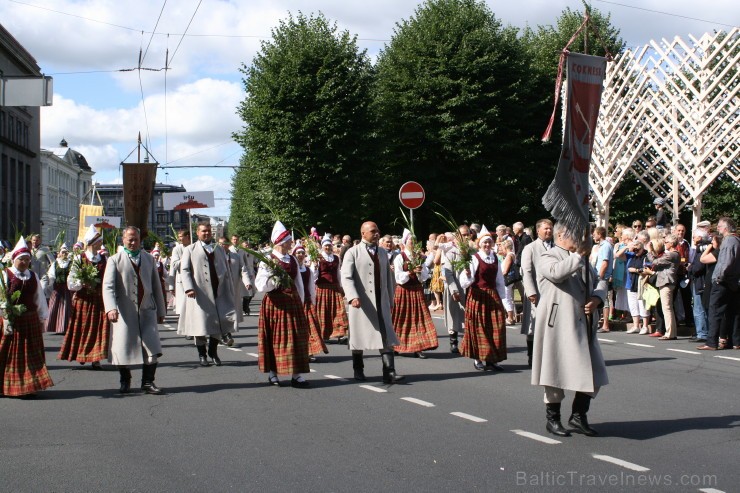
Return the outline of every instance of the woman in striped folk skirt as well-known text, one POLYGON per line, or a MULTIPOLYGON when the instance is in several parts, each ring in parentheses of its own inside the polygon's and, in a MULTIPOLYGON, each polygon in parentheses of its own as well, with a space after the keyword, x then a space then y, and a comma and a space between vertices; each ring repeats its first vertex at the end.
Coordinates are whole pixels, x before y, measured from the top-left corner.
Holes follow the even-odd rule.
POLYGON ((67 286, 67 280, 71 265, 71 261, 67 258, 68 252, 67 246, 63 245, 60 250, 59 256, 56 260, 50 267, 47 274, 47 285, 51 292, 48 308, 49 308, 49 316, 45 324, 45 331, 60 334, 65 332, 70 319, 72 298, 71 293, 67 286))
POLYGON ((5 270, 1 274, 8 289, 8 299, 15 291, 20 291, 20 298, 14 303, 24 305, 27 311, 14 318, 11 325, 7 313, 0 310, 2 317, 2 334, 0 338, 0 379, 2 383, 0 395, 9 396, 29 396, 54 385, 45 364, 45 357, 42 333, 42 322, 48 315, 46 300, 37 277, 29 268, 31 258, 30 250, 16 247, 14 251, 13 266, 5 270))
POLYGON ((339 276, 339 257, 332 253, 331 235, 327 233, 322 240, 321 246, 322 250, 318 262, 318 276, 316 282, 316 300, 315 309, 322 332, 323 339, 328 340, 332 338, 337 338, 339 343, 346 342, 349 324, 344 299, 344 293, 341 287, 339 276))
POLYGON ((394 274, 397 285, 395 291, 392 313, 393 326, 400 343, 394 350, 400 353, 413 353, 416 357, 425 358, 423 351, 436 349, 438 345, 436 330, 425 301, 424 292, 422 283, 430 277, 429 266, 425 263, 418 265, 413 252, 414 246, 414 238, 409 231, 405 229, 402 239, 404 248, 394 260, 394 274))
POLYGON ((303 304, 304 288, 297 260, 289 254, 292 238, 279 220, 273 230, 272 239, 274 246, 270 258, 273 263, 283 269, 292 281, 290 285, 278 285, 278 275, 264 262, 260 262, 255 280, 255 287, 261 292, 266 293, 261 304, 258 325, 258 347, 260 372, 269 373, 268 380, 269 384, 279 386, 278 374, 292 374, 291 387, 307 388, 311 385, 300 374, 310 372, 308 350, 309 328, 303 304))
POLYGON ((479 251, 474 255, 469 268, 461 273, 460 280, 463 289, 468 288, 465 310, 465 334, 460 349, 461 354, 474 360, 474 367, 478 370, 504 370, 497 363, 507 359, 505 310, 501 301, 505 291, 505 285, 496 255, 492 250, 493 240, 483 225, 479 241, 479 251))
POLYGON ((106 265, 105 257, 99 255, 99 248, 102 243, 102 237, 91 239, 86 251, 79 257, 81 265, 93 265, 97 272, 96 276, 97 282, 93 285, 85 284, 77 278, 77 266, 73 263, 68 279, 68 288, 74 292, 72 303, 70 323, 57 359, 72 361, 76 361, 82 364, 90 362, 95 370, 101 370, 100 361, 108 358, 109 342, 109 323, 105 314, 102 296, 102 281, 106 265))
POLYGON ((304 302, 303 304, 309 327, 309 353, 311 362, 316 361, 315 355, 322 353, 328 354, 328 349, 324 342, 313 303, 315 299, 315 282, 318 274, 316 269, 305 264, 306 256, 305 247, 298 242, 293 250, 293 254, 298 261, 299 269, 304 287, 304 302))

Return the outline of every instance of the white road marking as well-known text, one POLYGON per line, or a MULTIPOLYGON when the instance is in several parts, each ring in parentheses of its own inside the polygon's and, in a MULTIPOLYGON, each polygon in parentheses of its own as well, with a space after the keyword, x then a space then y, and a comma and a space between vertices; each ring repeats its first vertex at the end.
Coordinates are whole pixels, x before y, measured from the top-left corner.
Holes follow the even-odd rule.
POLYGON ((697 490, 704 493, 726 493, 722 490, 720 490, 713 488, 705 488, 697 490))
POLYGON ((254 353, 245 353, 248 354, 250 356, 257 358, 259 357, 258 354, 254 353))
POLYGON ((525 437, 547 444, 559 444, 563 442, 533 433, 522 430, 509 430, 518 435, 525 437))
POLYGON ((613 343, 617 342, 617 341, 609 339, 599 338, 597 339, 601 342, 606 342, 613 343))
POLYGON ((624 344, 640 347, 654 348, 656 346, 637 343, 635 343, 628 342, 624 344))
POLYGON ((228 347, 226 349, 234 351, 238 351, 241 352, 242 350, 238 348, 228 347))
POLYGON ((460 412, 452 412, 449 414, 478 423, 487 422, 487 420, 482 418, 477 417, 472 415, 460 412))
POLYGON ((387 391, 388 390, 377 387, 369 385, 360 385, 361 388, 365 388, 365 389, 380 393, 386 393, 387 391))
POLYGON ((736 361, 740 361, 740 358, 731 357, 723 356, 714 356, 717 358, 732 360, 736 361))
POLYGON ((639 465, 606 455, 592 454, 595 459, 600 460, 621 466, 625 468, 639 472, 645 472, 650 470, 650 469, 639 465))
POLYGON ((432 403, 418 399, 411 397, 402 397, 401 400, 403 400, 426 407, 434 407, 436 406, 432 403))
POLYGON ((310 373, 314 373, 317 371, 314 369, 310 369, 310 373))
POLYGON ((339 381, 347 381, 349 380, 335 375, 323 375, 327 378, 339 381))
POLYGON ((690 354, 701 354, 697 351, 694 351, 678 349, 667 348, 668 351, 680 352, 690 354))

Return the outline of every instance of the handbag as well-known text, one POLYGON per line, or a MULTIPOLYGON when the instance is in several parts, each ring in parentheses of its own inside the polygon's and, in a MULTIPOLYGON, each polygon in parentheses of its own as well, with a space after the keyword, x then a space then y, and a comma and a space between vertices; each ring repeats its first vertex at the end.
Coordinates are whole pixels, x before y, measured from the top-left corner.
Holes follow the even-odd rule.
POLYGON ((519 270, 518 266, 514 263, 508 273, 504 277, 504 281, 506 286, 516 283, 522 280, 519 270))

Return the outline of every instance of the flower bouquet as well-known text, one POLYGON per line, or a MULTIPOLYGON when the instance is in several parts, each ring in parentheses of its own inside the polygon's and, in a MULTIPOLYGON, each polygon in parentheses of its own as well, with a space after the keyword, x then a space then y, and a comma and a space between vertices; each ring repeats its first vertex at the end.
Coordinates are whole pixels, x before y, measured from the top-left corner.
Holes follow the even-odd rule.
POLYGON ((17 302, 21 295, 21 291, 16 291, 11 294, 5 278, 5 269, 0 263, 0 315, 6 320, 7 328, 12 331, 15 319, 27 311, 27 307, 23 304, 17 302))
MULTIPOLYGON (((401 208, 401 213, 403 217, 406 227, 411 233, 414 240, 412 250, 412 254, 407 264, 408 271, 413 271, 418 267, 422 266, 425 262, 426 258, 422 244, 418 239, 414 231, 413 226, 401 208)), ((401 246, 405 249, 405 244, 401 246)))
POLYGON ((98 276, 98 271, 94 264, 87 262, 83 262, 81 256, 77 256, 73 259, 70 274, 81 283, 85 289, 86 289, 90 292, 94 291, 98 284, 100 284, 100 280, 98 276))
POLYGON ((301 240, 306 250, 306 254, 310 262, 314 264, 318 262, 321 250, 319 242, 315 238, 312 234, 308 234, 305 230, 297 226, 296 229, 301 236, 301 240))

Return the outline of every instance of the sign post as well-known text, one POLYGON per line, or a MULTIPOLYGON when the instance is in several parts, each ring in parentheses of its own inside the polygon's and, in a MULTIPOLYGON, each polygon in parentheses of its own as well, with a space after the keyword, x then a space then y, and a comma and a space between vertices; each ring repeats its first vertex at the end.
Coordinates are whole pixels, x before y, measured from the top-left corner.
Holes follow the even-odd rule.
POLYGON ((176 192, 163 194, 163 208, 166 210, 188 210, 188 219, 191 238, 193 238, 192 229, 192 214, 191 210, 194 208, 210 208, 215 206, 214 191, 200 191, 196 192, 176 192))
POLYGON ((425 192, 423 187, 418 182, 410 181, 405 183, 400 187, 399 194, 399 200, 403 206, 409 209, 410 218, 410 225, 413 230, 413 210, 419 208, 423 203, 425 199, 425 192))

